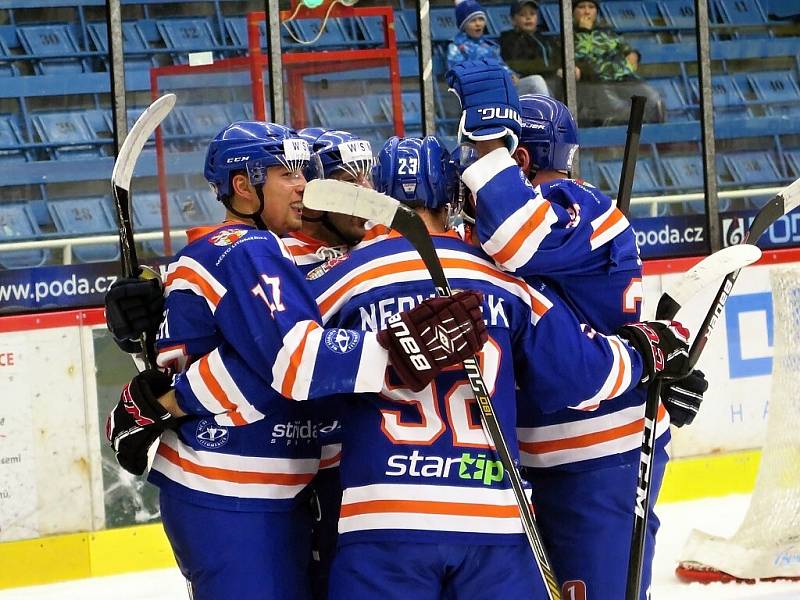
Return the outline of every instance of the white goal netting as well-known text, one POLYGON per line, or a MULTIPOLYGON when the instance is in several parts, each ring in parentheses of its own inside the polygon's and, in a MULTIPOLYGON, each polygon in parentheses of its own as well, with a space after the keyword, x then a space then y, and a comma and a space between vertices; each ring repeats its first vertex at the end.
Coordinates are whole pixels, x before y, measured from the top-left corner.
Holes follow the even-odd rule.
POLYGON ((774 312, 774 360, 766 435, 760 466, 750 505, 739 529, 729 540, 693 530, 683 550, 679 573, 682 578, 701 580, 729 579, 724 574, 736 579, 800 578, 800 268, 788 269, 773 269, 770 274, 774 312), (698 576, 692 577, 693 570, 698 576))

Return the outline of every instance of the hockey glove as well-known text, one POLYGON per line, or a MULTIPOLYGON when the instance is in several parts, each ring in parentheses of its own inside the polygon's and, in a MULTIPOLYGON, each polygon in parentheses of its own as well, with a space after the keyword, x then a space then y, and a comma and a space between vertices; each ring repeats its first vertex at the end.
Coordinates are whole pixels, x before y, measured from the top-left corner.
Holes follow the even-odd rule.
POLYGON ((105 295, 105 305, 108 328, 111 332, 118 346, 125 352, 133 354, 143 351, 138 340, 145 333, 153 340, 161 321, 164 303, 162 284, 158 279, 118 279, 105 295))
POLYGON ((414 391, 421 391, 446 367, 459 363, 477 353, 489 338, 481 311, 482 296, 475 292, 460 292, 450 297, 439 297, 426 300, 411 310, 396 314, 389 318, 387 328, 379 332, 377 337, 380 344, 388 350, 390 362, 405 386, 414 391))
POLYGON ((484 141, 503 138, 510 153, 515 151, 521 131, 520 106, 518 94, 508 69, 500 62, 493 58, 473 61, 466 61, 455 66, 445 74, 449 88, 460 100, 462 111, 459 127, 459 137, 463 135, 474 141, 484 141))
POLYGON ((691 424, 699 411, 703 396, 708 387, 708 383, 702 371, 696 369, 683 379, 663 384, 661 390, 661 400, 670 416, 671 424, 680 427, 691 424))
POLYGON ((688 355, 688 347, 689 331, 680 323, 676 321, 649 321, 629 324, 622 327, 616 332, 619 336, 627 340, 642 357, 644 366, 642 379, 640 383, 644 384, 656 377, 666 380, 674 380, 686 377, 690 370, 688 355))
POLYGON ((127 471, 135 475, 141 475, 147 467, 148 450, 164 430, 177 424, 178 419, 165 410, 158 401, 159 397, 165 394, 171 389, 172 377, 156 369, 148 369, 138 374, 123 388, 119 402, 109 415, 106 424, 106 437, 115 453, 119 464, 127 471))

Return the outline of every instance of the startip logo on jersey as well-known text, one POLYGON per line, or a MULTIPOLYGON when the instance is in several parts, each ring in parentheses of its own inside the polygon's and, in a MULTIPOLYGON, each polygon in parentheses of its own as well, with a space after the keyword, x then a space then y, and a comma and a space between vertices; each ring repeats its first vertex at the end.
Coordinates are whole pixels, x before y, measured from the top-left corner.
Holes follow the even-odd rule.
POLYGON ((457 475, 459 479, 465 480, 480 481, 483 485, 490 486, 503 480, 504 470, 501 461, 488 458, 485 453, 474 454, 465 452, 459 457, 424 456, 417 450, 413 450, 410 455, 398 454, 390 456, 387 461, 387 468, 385 475, 391 477, 400 477, 407 476, 411 477, 447 479, 455 472, 455 465, 457 465, 457 475))

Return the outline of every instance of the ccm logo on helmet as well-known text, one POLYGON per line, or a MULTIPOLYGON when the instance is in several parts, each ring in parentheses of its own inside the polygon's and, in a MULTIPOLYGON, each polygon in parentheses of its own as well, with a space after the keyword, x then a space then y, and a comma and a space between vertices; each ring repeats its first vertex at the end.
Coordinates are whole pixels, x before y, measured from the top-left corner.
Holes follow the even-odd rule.
POLYGON ((520 118, 516 111, 507 107, 487 107, 477 109, 481 115, 481 120, 500 119, 512 119, 519 122, 520 118))
POLYGON ((408 358, 415 368, 419 371, 429 370, 431 366, 425 356, 421 354, 420 349, 415 340, 410 335, 406 324, 402 321, 400 313, 396 313, 387 320, 388 326, 394 330, 398 341, 407 354, 408 358))
POLYGON ((248 156, 240 156, 238 157, 233 157, 226 160, 226 164, 244 162, 248 161, 250 157, 248 156))

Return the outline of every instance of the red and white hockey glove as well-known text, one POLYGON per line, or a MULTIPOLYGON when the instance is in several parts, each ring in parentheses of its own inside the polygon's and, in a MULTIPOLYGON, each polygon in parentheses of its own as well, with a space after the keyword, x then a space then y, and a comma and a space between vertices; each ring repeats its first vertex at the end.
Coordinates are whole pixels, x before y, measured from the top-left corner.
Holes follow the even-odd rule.
POLYGON ((172 377, 156 369, 148 369, 138 374, 123 389, 118 403, 108 416, 106 424, 106 437, 115 453, 118 462, 125 470, 135 475, 143 474, 147 466, 148 450, 164 430, 177 424, 178 419, 170 414, 158 401, 159 397, 167 393, 171 389, 172 377))
POLYGON ((646 383, 656 377, 666 380, 682 379, 690 373, 689 358, 689 348, 688 344, 690 333, 682 324, 676 321, 648 321, 625 325, 616 332, 619 336, 627 340, 642 357, 644 366, 643 375, 640 383, 646 383))
POLYGON ((476 292, 464 291, 449 297, 439 297, 426 300, 411 310, 393 315, 388 321, 388 327, 378 333, 377 337, 380 344, 388 350, 390 362, 405 385, 413 391, 420 391, 432 381, 444 368, 461 362, 477 353, 489 338, 481 311, 482 295, 476 292))

